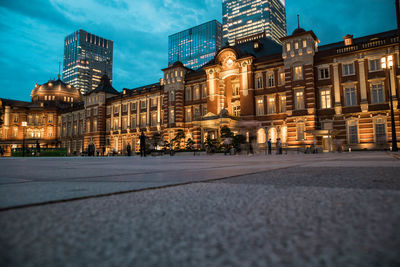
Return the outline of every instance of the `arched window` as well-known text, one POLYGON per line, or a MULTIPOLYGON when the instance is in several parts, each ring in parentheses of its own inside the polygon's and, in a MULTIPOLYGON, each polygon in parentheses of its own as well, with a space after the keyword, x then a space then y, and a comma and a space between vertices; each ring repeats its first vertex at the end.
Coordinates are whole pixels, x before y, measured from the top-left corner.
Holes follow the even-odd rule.
POLYGON ((258 128, 257 135, 257 142, 258 144, 262 144, 266 142, 266 133, 264 129, 265 128, 260 128, 259 130, 258 128))
POLYGON ((272 127, 274 128, 270 128, 268 131, 268 138, 272 140, 271 141, 272 143, 276 143, 277 137, 277 132, 276 128, 272 127))

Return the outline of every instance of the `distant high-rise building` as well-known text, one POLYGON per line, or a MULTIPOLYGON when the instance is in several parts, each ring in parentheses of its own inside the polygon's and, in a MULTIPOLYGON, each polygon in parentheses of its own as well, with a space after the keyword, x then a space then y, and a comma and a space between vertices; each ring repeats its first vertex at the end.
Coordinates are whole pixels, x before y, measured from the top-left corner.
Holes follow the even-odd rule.
POLYGON ((261 33, 278 43, 280 43, 279 39, 286 36, 286 23, 285 0, 260 0, 256 1, 252 0, 222 0, 223 24, 223 37, 224 43, 229 42, 230 45, 234 45, 236 39, 241 39, 261 33))
POLYGON ((168 65, 170 66, 175 62, 180 61, 185 66, 192 69, 197 69, 203 66, 212 59, 213 59, 217 52, 222 46, 222 24, 215 20, 213 20, 194 27, 169 36, 168 39, 168 65))
POLYGON ((100 82, 102 76, 105 72, 111 80, 112 78, 113 48, 113 41, 105 39, 80 29, 66 37, 64 43, 63 79, 66 82, 81 90, 83 94, 95 89, 100 82))

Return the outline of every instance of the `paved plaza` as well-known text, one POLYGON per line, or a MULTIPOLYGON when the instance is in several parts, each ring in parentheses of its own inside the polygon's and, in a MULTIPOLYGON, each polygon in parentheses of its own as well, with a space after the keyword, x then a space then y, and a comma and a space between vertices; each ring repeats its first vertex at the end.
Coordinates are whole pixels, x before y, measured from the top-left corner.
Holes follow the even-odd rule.
POLYGON ((0 266, 400 266, 400 160, 388 153, 380 152, 351 153, 236 156, 190 156, 83 158, 0 158, 0 266))

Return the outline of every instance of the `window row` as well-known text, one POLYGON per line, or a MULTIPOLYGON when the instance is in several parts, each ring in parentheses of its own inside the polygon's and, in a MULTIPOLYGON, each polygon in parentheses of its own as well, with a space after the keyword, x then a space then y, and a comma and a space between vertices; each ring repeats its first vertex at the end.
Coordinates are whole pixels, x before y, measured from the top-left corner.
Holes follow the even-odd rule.
POLYGON ((198 99, 203 98, 207 97, 207 87, 204 85, 200 85, 202 86, 196 85, 198 86, 190 87, 189 86, 185 88, 185 100, 188 101, 195 100, 200 100, 198 99), (201 91, 201 96, 200 94, 201 91))
MULTIPOLYGON (((266 97, 267 105, 267 114, 273 114, 277 112, 280 113, 286 112, 286 95, 272 95, 266 97)), ((256 99, 256 115, 259 116, 265 115, 265 99, 264 97, 260 97, 256 99)))
MULTIPOLYGON (((263 89, 264 87, 264 77, 266 77, 266 87, 274 87, 276 86, 276 82, 275 73, 271 71, 266 74, 266 76, 263 75, 265 74, 260 73, 256 74, 255 83, 255 88, 258 89, 263 89)), ((278 73, 278 85, 284 85, 285 83, 285 73, 281 69, 278 73)))

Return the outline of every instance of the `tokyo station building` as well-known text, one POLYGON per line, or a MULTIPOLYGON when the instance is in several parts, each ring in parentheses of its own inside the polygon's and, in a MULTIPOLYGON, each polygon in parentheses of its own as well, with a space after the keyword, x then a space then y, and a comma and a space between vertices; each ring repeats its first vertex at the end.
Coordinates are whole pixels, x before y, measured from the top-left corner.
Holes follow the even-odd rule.
POLYGON ((96 89, 83 96, 75 89, 76 95, 71 94, 71 87, 59 81, 49 81, 63 86, 61 99, 47 98, 44 92, 39 96, 32 91, 32 103, 1 99, 0 106, 3 110, 4 122, 0 130, 0 145, 9 149, 22 146, 21 122, 27 120, 31 128, 26 138, 39 141, 43 145, 65 147, 69 154, 82 152, 92 143, 100 153, 116 152, 125 155, 127 143, 137 151, 139 147, 139 136, 142 129, 150 139, 155 133, 160 133, 164 140, 169 142, 182 129, 188 138, 195 140, 195 148, 202 148, 206 137, 217 138, 223 126, 227 126, 235 133, 244 135, 250 140, 252 136, 259 147, 264 148, 267 139, 271 139, 274 144, 279 137, 285 147, 295 149, 313 144, 325 151, 333 151, 340 147, 359 149, 389 149, 392 136, 390 109, 390 93, 393 98, 393 103, 398 136, 400 132, 400 118, 398 102, 400 91, 399 39, 395 30, 357 38, 350 35, 345 36, 343 41, 321 46, 317 37, 313 32, 298 28, 289 36, 281 38, 282 47, 261 34, 236 41, 236 45, 223 47, 212 60, 197 72, 187 68, 178 62, 163 70, 164 76, 158 83, 133 89, 126 88, 119 92, 113 88, 108 77, 104 75, 96 89), (393 67, 387 71, 381 68, 381 57, 393 56, 393 67), (29 117, 39 115, 37 126, 29 122, 29 117), (52 136, 47 132, 52 127, 52 136))

